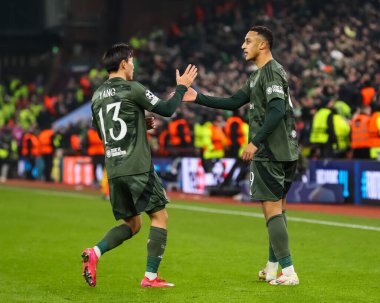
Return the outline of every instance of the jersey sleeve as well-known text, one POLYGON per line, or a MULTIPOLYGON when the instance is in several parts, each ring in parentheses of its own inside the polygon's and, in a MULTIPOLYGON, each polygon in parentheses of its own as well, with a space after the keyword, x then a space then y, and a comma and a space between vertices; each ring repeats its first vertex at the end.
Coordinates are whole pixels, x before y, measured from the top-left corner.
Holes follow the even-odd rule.
POLYGON ((264 94, 266 99, 266 101, 268 104, 271 100, 279 98, 280 99, 285 100, 284 84, 284 79, 282 78, 280 73, 278 71, 268 68, 267 67, 264 71, 263 83, 262 84, 264 90, 264 94))
POLYGON ((134 92, 133 93, 133 99, 137 104, 143 108, 148 111, 152 111, 152 110, 156 105, 162 101, 161 99, 154 95, 151 91, 147 89, 142 85, 140 83, 136 82, 136 83, 133 87, 134 92))

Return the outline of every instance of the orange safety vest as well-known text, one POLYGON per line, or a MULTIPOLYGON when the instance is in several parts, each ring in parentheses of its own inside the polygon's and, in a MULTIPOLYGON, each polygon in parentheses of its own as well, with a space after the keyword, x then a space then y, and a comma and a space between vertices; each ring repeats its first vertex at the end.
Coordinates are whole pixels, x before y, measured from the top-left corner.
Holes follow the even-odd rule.
POLYGON ((370 147, 380 147, 380 139, 379 130, 377 124, 377 120, 380 119, 380 112, 376 112, 371 115, 368 128, 369 135, 370 147))
POLYGON ((166 150, 167 144, 166 140, 167 140, 168 135, 168 131, 166 129, 162 131, 159 136, 159 154, 162 156, 168 156, 169 154, 170 153, 166 150))
POLYGON ((95 155, 104 155, 104 148, 102 140, 99 138, 98 134, 94 129, 90 128, 87 133, 88 135, 88 146, 87 151, 88 155, 92 156, 95 155))
POLYGON ((218 150, 224 150, 224 147, 226 139, 225 135, 222 129, 222 128, 219 127, 214 125, 211 125, 211 138, 213 146, 214 146, 213 150, 217 151, 218 150))
POLYGON ((74 151, 78 151, 80 149, 81 145, 80 137, 78 135, 74 134, 72 134, 70 138, 70 143, 71 147, 74 151))
POLYGON ((54 133, 53 130, 49 129, 44 129, 46 130, 41 131, 38 137, 40 145, 40 153, 43 155, 50 154, 54 153, 53 152, 52 140, 51 140, 54 133))
POLYGON ((34 134, 30 133, 25 133, 22 140, 22 155, 25 156, 35 156, 35 157, 39 156, 39 141, 37 137, 34 134), (29 151, 28 145, 30 140, 31 147, 29 151))
POLYGON ((369 148, 370 146, 369 133, 369 124, 370 118, 368 115, 360 114, 358 115, 352 119, 351 124, 351 146, 353 149, 360 148, 369 148))
POLYGON ((180 135, 179 137, 178 129, 181 124, 183 126, 185 138, 184 139, 186 143, 191 143, 190 129, 189 128, 188 124, 185 119, 180 119, 169 122, 168 127, 170 137, 170 141, 171 145, 176 146, 182 144, 180 135))
POLYGON ((233 143, 231 139, 231 128, 234 123, 237 123, 238 125, 237 129, 238 141, 239 146, 241 146, 245 144, 246 142, 243 129, 243 124, 244 124, 243 120, 239 117, 235 116, 232 116, 227 119, 225 127, 225 131, 227 139, 226 144, 228 146, 232 146, 233 143))

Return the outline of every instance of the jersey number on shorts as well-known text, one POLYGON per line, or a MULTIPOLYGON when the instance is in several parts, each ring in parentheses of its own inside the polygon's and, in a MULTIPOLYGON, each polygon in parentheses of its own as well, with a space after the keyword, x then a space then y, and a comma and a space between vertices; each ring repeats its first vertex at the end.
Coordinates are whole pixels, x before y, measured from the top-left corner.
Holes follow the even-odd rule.
MULTIPOLYGON (((121 140, 126 136, 127 132, 127 126, 125 122, 121 119, 118 117, 121 105, 121 102, 116 102, 114 103, 108 104, 106 108, 106 115, 111 109, 115 108, 113 114, 112 120, 118 123, 120 123, 120 133, 116 136, 115 136, 113 128, 108 129, 110 135, 113 140, 117 141, 121 140)), ((104 143, 107 144, 106 133, 104 125, 103 113, 102 108, 101 108, 98 115, 99 115, 101 127, 103 133, 104 139, 104 143)))
POLYGON ((252 190, 251 190, 254 180, 254 173, 252 172, 250 172, 250 186, 249 191, 250 189, 250 195, 252 195, 252 190))

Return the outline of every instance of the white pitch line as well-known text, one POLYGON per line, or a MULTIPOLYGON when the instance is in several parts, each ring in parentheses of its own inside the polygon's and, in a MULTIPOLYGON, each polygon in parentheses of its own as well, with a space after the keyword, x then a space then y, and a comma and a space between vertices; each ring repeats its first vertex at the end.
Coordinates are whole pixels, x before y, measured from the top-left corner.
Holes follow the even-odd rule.
MULTIPOLYGON (((170 203, 169 206, 171 208, 185 210, 200 212, 218 214, 241 216, 259 218, 263 218, 262 214, 244 211, 240 211, 221 209, 216 209, 204 207, 193 206, 189 206, 170 203)), ((342 227, 356 229, 367 230, 380 231, 380 227, 369 226, 363 225, 343 223, 338 222, 321 220, 309 219, 297 217, 287 216, 287 220, 290 221, 300 222, 338 227, 342 227)))
MULTIPOLYGON (((167 205, 171 208, 200 212, 216 214, 220 214, 240 216, 259 218, 263 218, 262 214, 244 211, 239 211, 223 209, 218 209, 203 207, 195 206, 191 206, 176 204, 173 202, 167 205)), ((290 221, 307 223, 323 225, 330 226, 350 228, 355 229, 367 230, 380 231, 380 227, 368 226, 364 225, 343 223, 331 221, 319 220, 288 216, 287 215, 287 220, 290 221)), ((74 197, 94 200, 98 197, 85 194, 55 191, 35 189, 31 188, 5 187, 0 186, 0 189, 10 190, 14 190, 15 188, 19 191, 27 191, 50 196, 54 195, 59 196, 74 197)))

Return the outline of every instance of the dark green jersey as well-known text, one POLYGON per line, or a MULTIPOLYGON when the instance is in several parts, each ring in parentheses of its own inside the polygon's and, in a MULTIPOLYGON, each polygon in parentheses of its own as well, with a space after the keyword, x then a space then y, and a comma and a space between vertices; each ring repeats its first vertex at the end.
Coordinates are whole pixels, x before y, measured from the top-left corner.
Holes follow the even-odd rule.
POLYGON ((92 98, 92 108, 93 126, 98 132, 103 142, 105 149, 105 161, 108 177, 110 179, 121 176, 139 174, 152 170, 151 159, 151 154, 147 139, 145 117, 144 110, 151 111, 161 100, 139 83, 135 81, 126 81, 121 78, 113 78, 104 82, 95 92, 92 98))
POLYGON ((295 127, 295 121, 292 103, 290 98, 287 78, 286 73, 281 65, 276 60, 271 60, 261 68, 253 72, 241 90, 250 98, 249 119, 249 140, 251 141, 256 135, 258 131, 263 125, 266 115, 268 104, 271 100, 278 98, 285 100, 285 117, 264 142, 259 144, 258 149, 253 160, 262 161, 292 161, 298 159, 298 146, 295 127))

